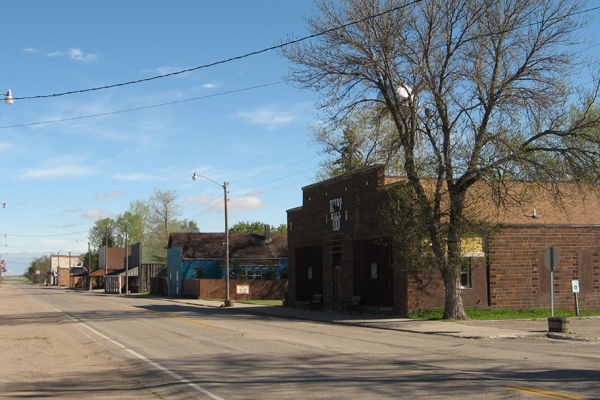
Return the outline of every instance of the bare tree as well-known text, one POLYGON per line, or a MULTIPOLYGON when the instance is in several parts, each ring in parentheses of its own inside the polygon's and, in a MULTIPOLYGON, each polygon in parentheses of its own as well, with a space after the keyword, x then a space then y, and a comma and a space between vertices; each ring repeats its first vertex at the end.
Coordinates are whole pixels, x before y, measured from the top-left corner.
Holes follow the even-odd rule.
POLYGON ((393 122, 395 140, 399 142, 403 165, 416 209, 414 215, 426 230, 428 242, 445 284, 445 319, 465 319, 460 283, 461 238, 470 227, 468 201, 476 184, 485 182, 493 187, 496 201, 502 203, 508 196, 501 182, 511 178, 550 182, 543 186, 559 194, 559 182, 596 183, 600 180, 600 119, 594 107, 598 94, 598 80, 588 89, 573 86, 570 76, 586 66, 573 46, 578 43, 577 31, 589 23, 584 2, 577 0, 320 0, 317 4, 320 12, 306 19, 311 32, 318 35, 310 42, 302 41, 282 49, 282 55, 293 63, 288 79, 303 88, 315 90, 321 95, 319 106, 334 122, 362 108, 377 103, 393 122))
POLYGON ((166 245, 170 232, 170 222, 180 215, 180 206, 177 202, 177 196, 175 190, 167 191, 162 191, 158 189, 154 189, 154 194, 150 199, 148 203, 151 211, 151 219, 153 224, 160 233, 160 235, 164 240, 164 245, 166 245))

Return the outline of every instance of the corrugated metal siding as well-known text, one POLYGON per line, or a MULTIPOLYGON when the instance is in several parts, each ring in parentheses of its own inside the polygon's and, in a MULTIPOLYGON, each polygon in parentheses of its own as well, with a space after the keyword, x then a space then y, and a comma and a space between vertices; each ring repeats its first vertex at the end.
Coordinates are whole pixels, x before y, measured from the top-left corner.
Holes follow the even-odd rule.
POLYGON ((313 245, 315 246, 296 247, 295 252, 296 282, 296 300, 306 302, 312 299, 313 294, 323 294, 323 272, 322 249, 322 245, 313 245), (312 279, 309 279, 309 268, 312 267, 312 279))
POLYGON ((358 295, 362 297, 361 302, 363 305, 381 307, 393 307, 393 301, 392 248, 390 244, 380 241, 362 240, 353 242, 353 262, 354 284, 354 295, 358 295), (371 277, 371 265, 377 262, 377 278, 371 277))

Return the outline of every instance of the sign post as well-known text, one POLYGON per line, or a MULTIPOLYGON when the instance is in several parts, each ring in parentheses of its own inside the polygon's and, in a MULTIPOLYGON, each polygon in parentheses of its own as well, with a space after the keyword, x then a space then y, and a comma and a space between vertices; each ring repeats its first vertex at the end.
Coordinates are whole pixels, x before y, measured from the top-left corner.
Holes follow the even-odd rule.
MULTIPOLYGON (((238 295, 241 294, 246 294, 247 298, 247 301, 249 301, 249 297, 250 287, 249 285, 236 285, 236 294, 238 295)), ((236 295, 236 300, 237 298, 237 296, 236 295)))
POLYGON ((559 255, 558 250, 553 246, 549 246, 545 252, 544 257, 545 265, 551 274, 551 316, 554 317, 554 277, 553 275, 559 264, 559 255))
POLYGON ((575 299, 575 302, 576 316, 579 316, 578 297, 578 294, 580 290, 579 281, 577 280, 572 280, 572 287, 575 299))

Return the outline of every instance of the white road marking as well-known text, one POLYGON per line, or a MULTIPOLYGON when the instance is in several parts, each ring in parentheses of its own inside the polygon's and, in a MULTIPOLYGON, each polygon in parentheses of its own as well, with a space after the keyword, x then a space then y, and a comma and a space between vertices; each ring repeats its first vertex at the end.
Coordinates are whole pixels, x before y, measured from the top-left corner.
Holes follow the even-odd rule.
POLYGON ((64 315, 68 318, 104 339, 105 340, 126 351, 151 365, 157 369, 169 375, 181 383, 185 384, 199 392, 204 394, 215 400, 225 400, 218 396, 198 385, 176 373, 158 363, 135 351, 96 330, 87 324, 52 306, 46 303, 42 302, 41 303, 54 310, 64 315))

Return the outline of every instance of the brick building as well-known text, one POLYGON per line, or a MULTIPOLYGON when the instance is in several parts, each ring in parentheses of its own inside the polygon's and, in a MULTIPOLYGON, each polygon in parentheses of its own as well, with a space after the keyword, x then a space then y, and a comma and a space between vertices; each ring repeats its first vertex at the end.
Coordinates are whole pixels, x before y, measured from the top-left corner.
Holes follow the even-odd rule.
MULTIPOLYGON (((383 231, 382 208, 392 200, 388 188, 392 185, 403 184, 404 178, 384 175, 382 166, 376 166, 304 187, 302 206, 288 211, 289 281, 289 304, 310 301, 313 294, 323 294, 324 309, 339 310, 342 302, 354 295, 362 296, 362 306, 377 312, 404 314, 413 310, 444 306, 444 292, 440 272, 434 268, 427 272, 411 272, 410 266, 403 265, 402 254, 394 254, 390 232, 383 231)), ((597 197, 575 195, 559 209, 549 198, 536 198, 527 210, 517 207, 496 211, 493 222, 497 227, 492 233, 463 239, 461 277, 463 301, 466 307, 550 308, 550 274, 544 263, 544 251, 553 244, 560 251, 560 265, 555 274, 555 308, 574 309, 573 280, 580 280, 579 304, 581 308, 600 309, 600 203, 597 197)), ((488 208, 488 203, 478 206, 488 208)))
POLYGON ((42 279, 47 279, 49 285, 66 287, 73 286, 74 283, 71 279, 70 274, 71 268, 81 268, 82 264, 81 255, 63 255, 59 254, 55 255, 53 253, 50 257, 50 270, 47 277, 43 277, 42 279))

